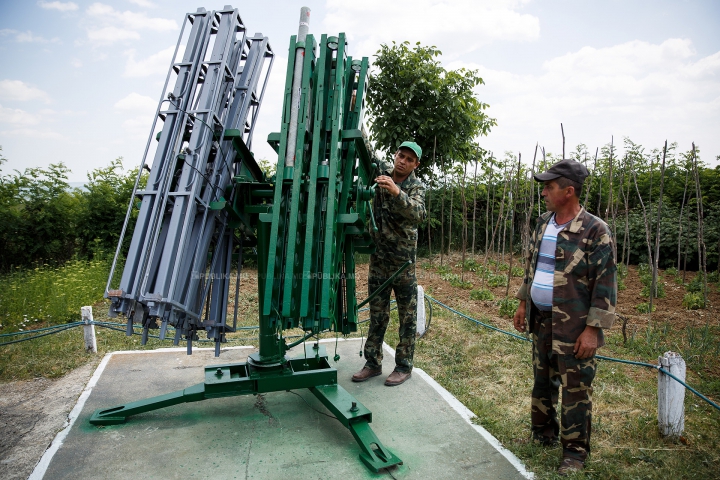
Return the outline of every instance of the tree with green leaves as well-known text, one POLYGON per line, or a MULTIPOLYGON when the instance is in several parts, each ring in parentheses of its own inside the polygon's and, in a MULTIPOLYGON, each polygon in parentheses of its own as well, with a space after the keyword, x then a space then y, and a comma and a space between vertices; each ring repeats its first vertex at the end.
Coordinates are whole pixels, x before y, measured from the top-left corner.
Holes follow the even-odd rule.
POLYGON ((423 148, 423 157, 417 172, 421 177, 427 177, 433 166, 434 158, 443 158, 449 164, 468 161, 477 154, 477 146, 473 143, 476 137, 487 134, 496 121, 486 115, 487 104, 478 100, 474 91, 475 87, 485 83, 476 70, 461 69, 448 71, 444 69, 437 58, 442 54, 436 47, 422 46, 418 41, 413 48, 408 41, 399 44, 383 45, 375 56, 374 67, 378 70, 369 84, 368 97, 368 107, 371 117, 371 132, 377 148, 393 153, 402 141, 412 139, 423 148))

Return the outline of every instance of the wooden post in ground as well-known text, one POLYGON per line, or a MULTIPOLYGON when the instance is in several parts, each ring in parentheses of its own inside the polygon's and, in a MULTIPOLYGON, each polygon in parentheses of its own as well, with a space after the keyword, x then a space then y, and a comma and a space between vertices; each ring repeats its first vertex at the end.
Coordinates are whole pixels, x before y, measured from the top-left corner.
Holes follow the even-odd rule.
POLYGON ((92 323, 93 321, 92 306, 83 306, 81 309, 81 316, 82 320, 85 324, 83 328, 84 330, 84 334, 85 352, 97 353, 97 346, 94 326, 92 323))
POLYGON ((421 337, 424 333, 426 328, 426 317, 424 297, 424 290, 421 285, 417 285, 417 324, 416 335, 421 337))
MULTIPOLYGON (((658 374, 658 423, 661 435, 668 437, 679 437, 684 432, 684 403, 685 389, 683 385, 664 373, 659 371, 658 374)), ((686 365, 684 360, 679 353, 668 351, 663 356, 658 358, 659 362, 661 368, 669 372, 681 380, 685 382, 686 370, 686 365)))

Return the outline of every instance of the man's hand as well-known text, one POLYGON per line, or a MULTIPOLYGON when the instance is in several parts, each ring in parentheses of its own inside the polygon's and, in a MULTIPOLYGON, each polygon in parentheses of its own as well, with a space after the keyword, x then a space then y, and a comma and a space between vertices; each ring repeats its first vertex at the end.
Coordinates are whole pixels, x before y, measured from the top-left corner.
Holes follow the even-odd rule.
POLYGON ((578 338, 575 343, 573 351, 577 359, 583 359, 591 357, 594 355, 597 349, 599 328, 600 327, 586 326, 584 330, 578 338))
POLYGON ((378 187, 385 189, 387 191, 394 197, 398 196, 400 193, 400 189, 395 183, 391 177, 384 175, 382 175, 375 178, 375 183, 376 181, 378 187))
POLYGON ((513 318, 514 327, 517 331, 522 332, 526 332, 526 301, 522 300, 519 305, 517 309, 513 318))

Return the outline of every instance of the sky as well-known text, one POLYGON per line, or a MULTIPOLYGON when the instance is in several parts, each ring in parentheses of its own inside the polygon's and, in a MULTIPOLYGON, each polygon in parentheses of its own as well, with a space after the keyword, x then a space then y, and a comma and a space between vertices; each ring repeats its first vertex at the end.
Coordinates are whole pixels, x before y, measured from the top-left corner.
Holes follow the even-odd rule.
MULTIPOLYGON (((269 37, 276 57, 253 140, 254 155, 275 162, 278 157, 265 141, 269 133, 279 130, 285 72, 290 36, 297 33, 300 6, 311 7, 310 32, 316 35, 347 33, 351 57, 372 57, 383 43, 407 41, 437 46, 443 53, 441 61, 446 69, 468 68, 477 70, 486 83, 476 88, 477 98, 491 106, 487 111, 499 124, 477 142, 500 157, 509 151, 530 162, 537 142, 548 152, 562 153, 561 121, 569 151, 582 142, 592 152, 613 140, 621 155, 624 136, 650 150, 662 147, 664 141, 677 142, 679 151, 688 151, 694 141, 707 165, 719 164, 720 144, 720 2, 713 0, 441 0, 283 1, 265 0, 235 4, 250 34, 260 32, 269 37)), ((201 6, 209 10, 224 8, 224 3, 195 0, 18 1, 0 0, 0 145, 7 162, 0 166, 0 175, 61 162, 70 169, 70 182, 86 182, 88 173, 122 156, 125 168, 130 169, 141 163, 174 49, 186 14, 201 6)))

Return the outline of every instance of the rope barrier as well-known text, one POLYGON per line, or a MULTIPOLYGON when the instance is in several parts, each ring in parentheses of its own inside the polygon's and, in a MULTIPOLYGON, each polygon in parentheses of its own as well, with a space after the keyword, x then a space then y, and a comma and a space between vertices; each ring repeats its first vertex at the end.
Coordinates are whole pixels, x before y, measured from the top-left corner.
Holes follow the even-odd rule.
MULTIPOLYGON (((720 406, 668 371, 662 368, 658 365, 621 359, 610 357, 596 355, 597 359, 652 368, 670 377, 679 383, 684 387, 716 409, 720 412, 720 406)), ((523 341, 532 342, 529 338, 509 332, 480 321, 462 313, 452 308, 429 295, 425 294, 426 298, 449 311, 469 320, 477 324, 487 328, 523 341)))
MULTIPOLYGON (((122 332, 126 331, 123 324, 111 322, 102 322, 92 321, 90 322, 77 322, 47 327, 39 329, 4 334, 0 334, 0 338, 7 337, 28 335, 40 332, 45 332, 31 337, 0 343, 0 347, 36 339, 83 325, 96 325, 100 327, 122 332)), ((720 406, 668 371, 659 366, 647 363, 596 355, 596 359, 645 367, 654 369, 670 377, 720 412, 720 406)), ((453 313, 486 328, 509 336, 522 341, 532 342, 527 336, 522 336, 499 328, 471 317, 443 303, 429 295, 425 293, 425 298, 453 313)), ((254 336, 243 338, 230 338, 232 342, 240 341, 257 340, 254 336)), ((251 330, 259 328, 251 325, 250 327, 238 327, 237 330, 251 330)), ((216 341, 210 339, 204 340, 198 339, 197 343, 213 343, 216 341)), ((284 338, 299 338, 303 335, 295 335, 284 338)), ((148 337, 159 339, 158 335, 148 335, 148 337)), ((366 323, 369 319, 358 322, 359 323, 366 323)))

